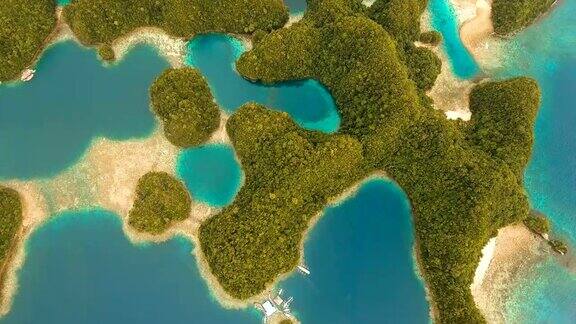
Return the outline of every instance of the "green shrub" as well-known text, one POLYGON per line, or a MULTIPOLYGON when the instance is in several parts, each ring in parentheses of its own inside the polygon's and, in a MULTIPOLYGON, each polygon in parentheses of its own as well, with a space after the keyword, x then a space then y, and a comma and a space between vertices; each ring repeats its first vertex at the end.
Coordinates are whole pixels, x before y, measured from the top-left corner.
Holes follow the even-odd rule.
POLYGON ((516 32, 530 25, 537 18, 548 10, 556 0, 493 0, 492 7, 492 19, 495 32, 500 35, 505 36, 516 32))
POLYGON ((64 16, 75 34, 82 43, 86 45, 110 44, 119 37, 127 34, 140 27, 160 27, 173 36, 189 38, 199 33, 216 32, 223 32, 243 34, 251 33, 259 29, 264 30, 269 30, 283 26, 288 21, 288 11, 282 0, 221 0, 216 3, 212 0, 191 0, 187 1, 177 0, 76 0, 64 8, 64 16))
POLYGON ((543 215, 534 211, 530 213, 530 214, 523 222, 530 230, 538 234, 542 235, 547 233, 550 232, 550 224, 547 218, 543 215))
POLYGON ((55 11, 56 6, 54 0, 3 0, 0 6, 0 82, 12 80, 16 79, 24 69, 30 66, 43 49, 46 40, 55 27, 56 22, 55 11))
POLYGON ((559 240, 551 240, 550 239, 549 244, 554 250, 555 251, 563 255, 567 253, 568 252, 568 248, 566 244, 563 242, 559 240))
POLYGON ((165 135, 170 142, 177 146, 185 148, 198 145, 208 140, 211 134, 218 128, 220 120, 220 111, 213 98, 206 82, 200 73, 192 68, 186 67, 178 69, 168 69, 156 79, 150 89, 150 93, 153 110, 163 122, 165 135))
POLYGON ((106 61, 107 62, 111 62, 115 60, 115 53, 111 46, 106 44, 102 45, 98 48, 98 54, 102 60, 106 61))
POLYGON ((129 218, 128 223, 138 231, 145 232, 152 234, 160 234, 169 228, 175 222, 184 220, 189 216, 191 208, 191 198, 185 186, 179 181, 170 175, 164 172, 149 172, 139 179, 136 191, 136 199, 132 208, 129 213, 129 218))
MULTIPOLYGON (((9 260, 11 250, 17 238, 17 234, 22 225, 22 204, 18 192, 9 188, 0 186, 0 266, 4 269, 8 268, 4 265, 9 260)), ((3 273, 0 274, 3 278, 3 273)))
POLYGON ((435 46, 439 45, 442 41, 442 36, 439 32, 435 31, 428 31, 420 34, 419 39, 420 42, 434 46, 435 46))

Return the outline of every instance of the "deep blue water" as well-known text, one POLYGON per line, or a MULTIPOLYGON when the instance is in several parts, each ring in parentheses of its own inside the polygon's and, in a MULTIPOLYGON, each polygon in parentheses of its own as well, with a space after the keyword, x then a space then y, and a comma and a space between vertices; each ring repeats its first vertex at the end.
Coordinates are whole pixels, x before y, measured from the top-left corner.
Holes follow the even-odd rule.
POLYGON ((172 324, 207 323, 223 323, 256 324, 261 323, 258 313, 254 310, 235 311, 225 310, 212 300, 206 284, 200 275, 194 258, 191 254, 193 247, 186 239, 178 238, 161 244, 133 245, 124 236, 119 218, 109 212, 97 211, 68 212, 50 221, 35 233, 27 244, 27 257, 24 266, 19 274, 20 286, 10 313, 0 320, 2 324, 74 324, 129 323, 148 324, 168 323, 172 324))
POLYGON ((397 185, 389 181, 375 180, 363 185, 356 196, 348 199, 338 206, 328 208, 310 234, 305 246, 305 260, 312 274, 306 278, 297 273, 281 284, 287 294, 295 298, 291 306, 296 312, 298 318, 304 323, 427 323, 429 320, 427 303, 422 282, 416 275, 413 257, 413 236, 411 212, 407 197, 397 185))
POLYGON ((194 199, 216 207, 222 207, 231 203, 239 190, 242 178, 242 170, 235 158, 234 150, 231 146, 222 144, 214 144, 188 149, 182 152, 178 158, 177 167, 177 174, 184 182, 194 199))
POLYGON ((480 70, 478 65, 463 44, 460 38, 457 18, 453 7, 449 0, 430 0, 428 6, 430 14, 431 22, 433 28, 441 33, 443 37, 442 45, 449 60, 453 72, 458 78, 467 79, 473 77, 478 74, 480 70))
POLYGON ((53 176, 78 160, 88 147, 93 137, 100 136, 121 140, 149 135, 155 126, 155 120, 149 108, 148 89, 153 80, 167 65, 151 47, 139 46, 128 54, 123 61, 112 67, 104 67, 98 60, 94 51, 84 49, 72 42, 65 42, 53 46, 44 53, 37 66, 37 75, 31 82, 0 86, 0 180, 10 178, 24 179, 53 176))
POLYGON ((209 34, 195 37, 188 45, 188 64, 198 68, 207 79, 216 100, 226 112, 231 113, 244 103, 255 102, 263 104, 271 108, 287 112, 302 127, 330 133, 338 130, 340 123, 340 118, 330 93, 319 82, 312 80, 285 82, 275 85, 265 85, 248 81, 240 76, 235 70, 235 62, 245 50, 242 43, 233 37, 219 34, 209 34))

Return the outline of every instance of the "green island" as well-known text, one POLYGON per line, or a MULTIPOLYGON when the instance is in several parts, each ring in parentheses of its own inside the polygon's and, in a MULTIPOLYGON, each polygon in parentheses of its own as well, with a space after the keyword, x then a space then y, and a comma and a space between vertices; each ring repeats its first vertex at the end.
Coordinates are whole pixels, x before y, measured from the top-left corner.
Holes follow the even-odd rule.
MULTIPOLYGON (((19 193, 12 189, 6 187, 0 186, 0 288, 4 285, 6 271, 8 267, 7 265, 12 256, 18 233, 22 225, 23 212, 21 199, 19 193)), ((3 293, 3 289, 0 289, 0 298, 3 293)))
POLYGON ((179 181, 167 173, 163 172, 149 172, 139 179, 136 191, 136 199, 132 208, 129 213, 128 223, 138 231, 145 232, 152 234, 161 234, 170 227, 174 223, 185 219, 189 216, 191 208, 191 198, 185 186, 179 181))
POLYGON ((152 107, 157 116, 163 121, 165 137, 174 145, 185 148, 198 145, 206 141, 213 132, 218 128, 220 121, 220 111, 203 76, 193 68, 186 67, 178 69, 170 68, 163 72, 154 82, 150 89, 152 107))
POLYGON ((538 17, 547 12, 556 1, 557 0, 493 0, 492 7, 492 20, 496 34, 503 36, 506 36, 517 32, 533 23, 538 17))
POLYGON ((550 223, 546 217, 538 212, 532 211, 528 217, 524 221, 524 223, 528 229, 537 234, 542 235, 549 233, 551 228, 550 223))
POLYGON ((501 227, 521 221, 528 216, 529 206, 522 184, 522 173, 531 152, 533 125, 540 99, 539 89, 534 80, 523 78, 481 84, 474 89, 469 101, 474 116, 469 124, 450 121, 432 108, 425 92, 437 72, 436 60, 424 55, 412 55, 419 15, 401 11, 416 8, 422 13, 425 2, 413 1, 421 6, 392 5, 393 1, 378 1, 368 10, 357 1, 331 0, 309 1, 309 9, 303 20, 289 27, 260 36, 253 49, 241 56, 236 69, 248 79, 269 83, 310 78, 317 79, 329 89, 335 99, 342 121, 340 132, 331 136, 298 129, 286 115, 255 105, 244 105, 228 122, 228 131, 246 173, 246 182, 233 204, 201 225, 200 242, 212 272, 226 291, 233 297, 244 299, 259 293, 279 275, 292 270, 299 260, 303 236, 314 216, 320 213, 330 199, 372 173, 383 170, 405 190, 412 204, 419 262, 433 300, 435 320, 440 323, 483 323, 484 319, 476 307, 469 288, 484 245, 501 227), (414 73, 417 67, 427 73, 414 73))
POLYGON ((55 12, 56 6, 54 0, 4 0, 0 8, 0 62, 2 62, 2 67, 0 70, 0 82, 8 81, 16 79, 24 69, 31 65, 44 48, 47 39, 54 29, 56 25, 56 17, 55 12))
POLYGON ((271 30, 282 26, 288 21, 288 11, 282 0, 225 0, 219 1, 216 6, 212 0, 192 0, 188 1, 174 0, 76 0, 64 8, 64 17, 79 40, 86 45, 94 45, 111 44, 114 40, 131 32, 140 27, 158 27, 173 36, 188 38, 200 33, 217 32, 223 32, 239 34, 251 33, 257 30, 271 30))

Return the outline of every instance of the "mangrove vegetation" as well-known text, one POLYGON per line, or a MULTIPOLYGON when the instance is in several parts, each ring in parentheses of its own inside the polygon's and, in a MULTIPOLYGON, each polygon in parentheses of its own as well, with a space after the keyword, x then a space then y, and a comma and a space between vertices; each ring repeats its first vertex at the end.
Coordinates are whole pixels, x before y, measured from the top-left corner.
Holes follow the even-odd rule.
POLYGON ((6 278, 5 277, 6 270, 9 262, 14 253, 14 248, 17 242, 19 232, 22 226, 23 216, 23 208, 20 196, 18 192, 12 189, 6 187, 0 186, 0 301, 2 301, 3 295, 3 286, 6 278))
POLYGON ((152 109, 163 122, 165 136, 172 144, 184 148, 198 145, 206 141, 213 132, 218 128, 220 121, 220 111, 213 98, 207 83, 201 74, 193 68, 186 67, 177 69, 170 68, 163 72, 154 82, 150 89, 152 109))
POLYGON ((186 188, 181 182, 165 172, 149 172, 139 179, 136 191, 136 198, 132 208, 129 213, 128 223, 138 231, 145 232, 152 234, 161 234, 170 227, 173 223, 184 220, 189 216, 191 208, 191 198, 186 188))
POLYGON ((56 18, 55 11, 56 9, 55 0, 3 0, 0 6, 0 82, 12 80, 18 78, 21 72, 32 64, 42 50, 48 37, 54 29, 56 24, 56 18))

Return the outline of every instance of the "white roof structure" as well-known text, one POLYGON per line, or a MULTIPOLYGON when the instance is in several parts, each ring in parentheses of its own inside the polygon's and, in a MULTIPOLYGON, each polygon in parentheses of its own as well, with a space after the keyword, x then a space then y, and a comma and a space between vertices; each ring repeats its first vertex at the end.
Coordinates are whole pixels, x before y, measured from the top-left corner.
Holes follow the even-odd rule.
POLYGON ((278 310, 274 304, 271 301, 267 300, 265 302, 261 304, 264 311, 264 315, 267 317, 271 316, 272 315, 277 312, 278 312, 278 310))

